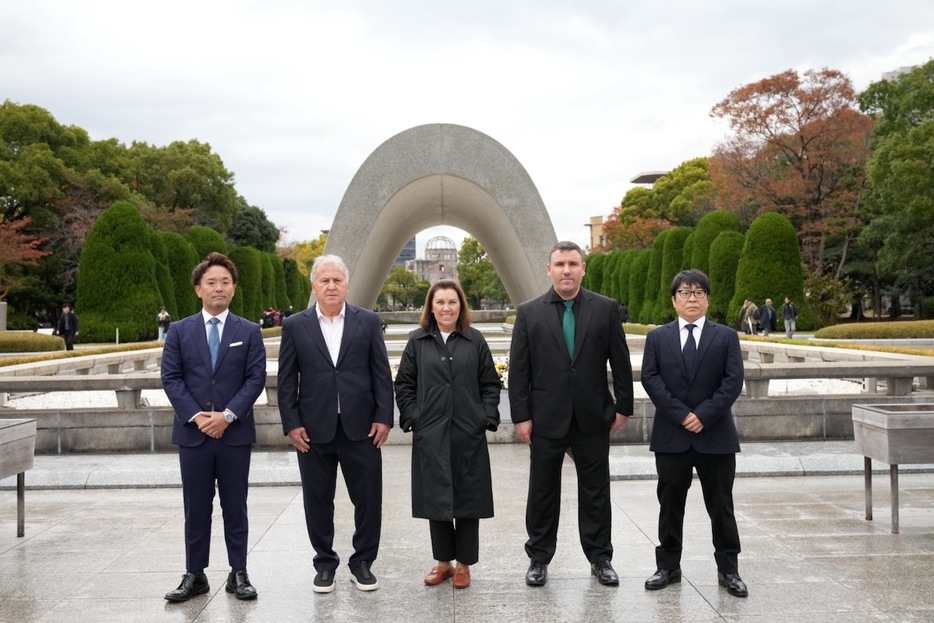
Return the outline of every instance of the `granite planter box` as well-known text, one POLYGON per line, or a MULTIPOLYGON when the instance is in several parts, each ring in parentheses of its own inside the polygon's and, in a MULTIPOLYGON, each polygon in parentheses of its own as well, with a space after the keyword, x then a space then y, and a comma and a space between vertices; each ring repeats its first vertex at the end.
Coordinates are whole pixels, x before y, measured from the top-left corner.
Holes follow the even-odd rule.
POLYGON ((33 467, 36 433, 36 419, 0 419, 0 480, 15 475, 17 479, 17 537, 24 537, 25 517, 24 508, 25 472, 33 467))
POLYGON ((934 404, 908 403, 903 404, 865 405, 853 404, 852 411, 855 444, 858 452, 864 456, 864 473, 866 488, 866 519, 872 520, 871 467, 872 458, 890 465, 890 473, 892 508, 892 534, 899 533, 898 511, 898 464, 934 463, 934 404))

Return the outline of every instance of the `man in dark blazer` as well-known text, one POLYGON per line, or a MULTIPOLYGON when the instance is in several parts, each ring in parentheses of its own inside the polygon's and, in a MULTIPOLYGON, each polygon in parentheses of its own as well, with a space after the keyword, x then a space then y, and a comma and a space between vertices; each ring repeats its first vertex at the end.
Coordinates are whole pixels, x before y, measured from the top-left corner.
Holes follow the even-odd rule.
POLYGON ((633 410, 633 376, 618 302, 581 288, 585 267, 579 245, 564 241, 553 246, 546 270, 554 286, 548 293, 519 305, 511 343, 509 393, 511 416, 518 439, 530 445, 530 470, 526 517, 528 537, 525 548, 531 562, 525 578, 528 586, 543 586, 547 580, 547 567, 555 554, 561 495, 561 473, 565 452, 571 450, 578 476, 579 536, 592 573, 602 585, 618 585, 618 577, 612 566, 609 448, 610 433, 624 428, 633 410), (607 361, 612 369, 614 391, 612 395, 607 384, 607 361))
POLYGON ((246 571, 248 531, 247 496, 251 451, 256 439, 253 405, 265 386, 266 354, 259 326, 229 312, 238 277, 236 267, 230 259, 219 253, 211 253, 193 270, 192 281, 197 295, 203 302, 203 311, 171 325, 164 344, 161 368, 163 387, 175 411, 172 441, 179 449, 185 516, 186 572, 179 587, 164 596, 169 601, 182 602, 211 590, 204 572, 209 562, 213 502, 216 484, 223 510, 225 537, 230 568, 225 589, 239 599, 254 599, 257 595, 246 571))
POLYGON ((354 552, 347 561, 356 587, 365 591, 378 589, 378 581, 370 569, 378 554, 381 526, 382 477, 380 448, 387 438, 393 422, 392 383, 386 347, 377 314, 345 303, 350 277, 342 259, 333 255, 323 255, 314 260, 311 275, 315 306, 287 318, 283 324, 278 365, 278 403, 284 431, 297 450, 308 535, 316 553, 314 560, 316 572, 312 591, 325 594, 334 590, 334 578, 340 559, 334 548, 334 497, 339 465, 355 508, 354 552))
POLYGON ((62 306, 62 313, 59 319, 55 333, 63 338, 65 342, 65 347, 67 351, 74 350, 74 342, 75 338, 79 333, 79 321, 77 316, 71 309, 69 303, 62 306))
POLYGON ((744 367, 737 331, 706 320, 710 287, 708 277, 699 270, 686 270, 676 275, 670 287, 672 302, 679 319, 651 331, 647 336, 641 373, 642 383, 656 408, 649 449, 655 453, 658 477, 657 496, 660 504, 659 523, 659 544, 656 550, 657 571, 644 583, 648 590, 658 590, 681 580, 680 560, 682 552, 683 523, 686 498, 696 468, 711 525, 719 582, 732 596, 747 597, 748 591, 738 572, 739 537, 734 512, 732 492, 736 466, 735 454, 741 450, 731 408, 743 388, 744 367))

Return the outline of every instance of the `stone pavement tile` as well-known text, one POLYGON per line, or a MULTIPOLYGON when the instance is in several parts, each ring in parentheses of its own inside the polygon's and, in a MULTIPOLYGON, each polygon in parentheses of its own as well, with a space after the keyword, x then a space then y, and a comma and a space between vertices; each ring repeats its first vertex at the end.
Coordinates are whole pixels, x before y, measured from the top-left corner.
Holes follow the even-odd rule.
MULTIPOLYGON (((902 535, 889 532, 887 483, 875 491, 876 521, 865 521, 862 475, 736 479, 736 510, 743 547, 739 570, 751 589, 749 599, 735 599, 718 586, 710 542, 710 530, 699 486, 689 491, 682 563, 685 581, 661 591, 645 591, 643 581, 653 572, 657 517, 654 481, 647 480, 612 481, 614 565, 622 581, 618 588, 598 586, 579 545, 575 471, 569 459, 563 469, 558 549, 545 588, 525 587, 524 518, 529 449, 514 444, 491 447, 496 517, 481 522, 481 556, 470 589, 456 592, 449 584, 428 588, 421 581, 432 563, 426 520, 411 518, 408 446, 384 449, 384 520, 381 553, 373 568, 382 587, 369 595, 354 588, 345 564, 338 571, 336 591, 328 596, 311 592, 313 550, 307 540, 299 486, 252 487, 250 493, 250 575, 260 594, 257 602, 239 602, 223 591, 227 571, 219 507, 215 509, 211 567, 207 570, 213 592, 184 604, 168 604, 162 596, 177 585, 184 570, 182 502, 178 488, 28 490, 26 538, 16 539, 13 492, 0 493, 0 623, 146 621, 338 621, 378 619, 392 621, 736 621, 840 623, 931 620, 934 598, 928 589, 929 556, 934 552, 934 473, 905 474, 901 483, 902 535)), ((352 545, 352 509, 342 482, 337 490, 335 547, 346 561, 352 545)), ((176 456, 140 461, 147 469, 162 464, 174 469, 176 456)), ((285 454, 280 472, 293 468, 285 454)))

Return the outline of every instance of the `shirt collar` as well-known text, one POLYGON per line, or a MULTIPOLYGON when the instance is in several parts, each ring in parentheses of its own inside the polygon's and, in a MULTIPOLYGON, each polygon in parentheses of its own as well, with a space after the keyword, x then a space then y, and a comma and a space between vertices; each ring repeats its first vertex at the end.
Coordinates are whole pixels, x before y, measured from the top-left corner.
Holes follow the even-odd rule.
MULTIPOLYGON (((563 303, 564 301, 558 293, 552 288, 549 294, 549 302, 554 303, 563 303)), ((568 299, 577 302, 575 303, 580 303, 583 288, 579 288, 577 295, 572 299, 568 299)))
POLYGON ((207 324, 211 318, 215 317, 219 319, 221 325, 226 324, 226 321, 229 314, 229 308, 225 310, 216 316, 213 316, 206 310, 202 308, 202 316, 204 324, 207 324))
MULTIPOLYGON (((319 321, 320 323, 321 318, 326 318, 330 321, 332 320, 324 315, 321 311, 319 306, 315 304, 314 308, 319 321)), ((346 307, 346 303, 343 303, 340 311, 337 315, 337 317, 345 318, 346 307)))
POLYGON ((687 324, 693 324, 700 331, 702 331, 704 327, 707 317, 703 316, 698 319, 692 323, 689 323, 684 319, 679 316, 678 321, 679 330, 683 330, 687 324))

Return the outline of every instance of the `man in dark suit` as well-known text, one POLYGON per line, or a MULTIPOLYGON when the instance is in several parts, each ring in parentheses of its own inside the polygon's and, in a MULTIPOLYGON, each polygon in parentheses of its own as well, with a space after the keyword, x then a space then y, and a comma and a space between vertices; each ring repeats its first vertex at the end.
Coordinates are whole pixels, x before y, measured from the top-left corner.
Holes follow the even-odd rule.
POLYGON ((578 476, 579 531, 583 550, 591 565, 591 571, 602 585, 618 585, 618 577, 612 566, 609 433, 624 428, 633 409, 633 382, 631 364, 618 302, 581 288, 585 268, 580 247, 572 242, 559 242, 552 248, 546 270, 554 285, 545 295, 519 305, 511 343, 509 397, 512 418, 518 439, 530 445, 530 470, 526 517, 528 537, 525 548, 531 562, 525 578, 528 586, 543 586, 547 580, 547 567, 555 553, 560 506, 562 465, 565 453, 571 450, 578 476), (612 395, 607 385, 607 361, 612 369, 614 391, 612 395))
POLYGON ((354 552, 347 561, 356 587, 365 591, 378 589, 378 581, 370 569, 378 554, 381 525, 382 477, 380 448, 387 438, 393 422, 392 383, 386 348, 377 314, 345 303, 349 282, 349 273, 341 257, 323 254, 314 261, 311 274, 315 306, 289 317, 283 322, 278 367, 278 404, 284 430, 296 448, 302 483, 307 530, 316 554, 313 561, 317 572, 312 587, 315 593, 333 592, 335 573, 341 559, 334 550, 334 497, 339 465, 355 508, 354 552))
POLYGON ((219 253, 211 253, 193 270, 192 279, 196 293, 204 304, 201 312, 172 324, 166 337, 161 366, 163 387, 175 411, 172 441, 179 449, 185 516, 186 572, 179 587, 164 596, 169 601, 182 602, 211 590, 204 572, 209 562, 213 502, 216 484, 223 512, 225 536, 230 569, 225 589, 239 599, 254 599, 258 594, 249 579, 246 568, 248 529, 247 496, 251 451, 256 439, 253 405, 265 386, 266 354, 259 326, 229 312, 238 277, 236 267, 230 259, 219 253))
POLYGON ((646 340, 641 375, 642 383, 656 408, 650 447, 655 454, 658 477, 657 496, 660 504, 659 523, 659 544, 656 550, 657 571, 644 584, 648 590, 658 590, 681 580, 680 562, 686 497, 696 468, 711 525, 719 582, 732 596, 747 597, 748 590, 738 573, 739 536, 734 513, 732 491, 736 464, 735 455, 740 449, 731 407, 742 391, 744 375, 743 361, 737 331, 706 320, 710 285, 707 275, 697 270, 686 270, 676 275, 671 284, 671 298, 679 319, 649 332, 646 340))
POLYGON ((57 325, 55 334, 59 335, 64 338, 66 350, 70 351, 74 350, 74 342, 75 338, 79 333, 79 322, 77 316, 71 309, 70 305, 64 304, 62 310, 62 314, 57 325))

